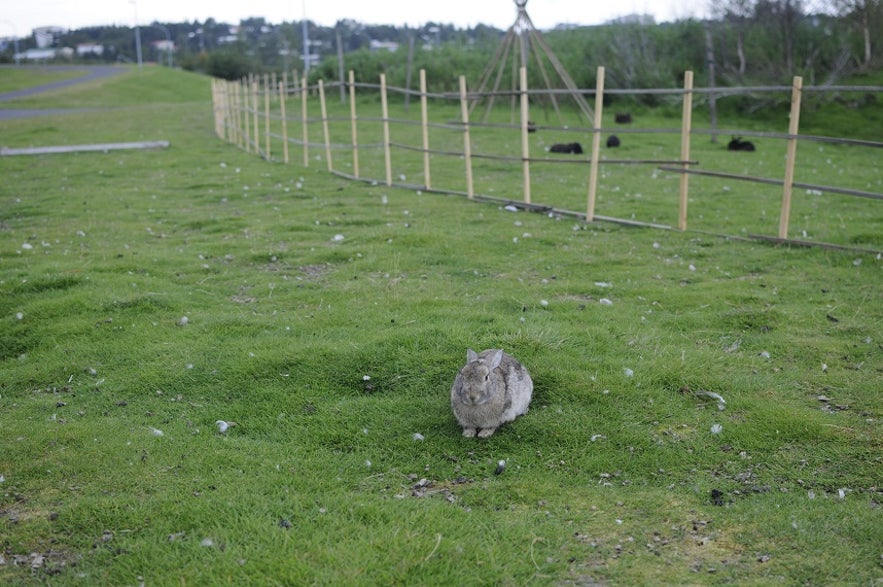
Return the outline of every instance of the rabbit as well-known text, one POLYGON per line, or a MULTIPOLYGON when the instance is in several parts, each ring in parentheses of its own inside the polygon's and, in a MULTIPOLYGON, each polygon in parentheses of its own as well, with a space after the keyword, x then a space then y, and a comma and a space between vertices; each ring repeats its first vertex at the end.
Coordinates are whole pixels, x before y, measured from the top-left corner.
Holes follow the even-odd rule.
POLYGON ((471 349, 467 349, 467 362, 457 375, 451 390, 451 402, 454 415, 463 429, 463 436, 485 438, 491 436, 499 426, 527 412, 533 391, 533 382, 526 368, 514 358, 500 349, 490 349, 477 353, 471 349))

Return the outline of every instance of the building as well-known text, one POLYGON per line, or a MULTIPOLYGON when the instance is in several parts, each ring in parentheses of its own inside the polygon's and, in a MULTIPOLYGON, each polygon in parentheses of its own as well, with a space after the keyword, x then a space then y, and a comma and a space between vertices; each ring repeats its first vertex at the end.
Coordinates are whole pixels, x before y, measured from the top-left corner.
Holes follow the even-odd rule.
POLYGON ((385 50, 391 52, 396 52, 400 46, 397 42, 386 41, 370 40, 370 51, 376 51, 385 50))
POLYGON ((103 55, 104 51, 104 46, 99 44, 91 43, 81 43, 76 45, 76 54, 78 57, 91 56, 89 55, 99 56, 103 55))
POLYGON ((22 61, 41 62, 50 61, 58 59, 69 59, 73 57, 74 53, 73 49, 65 47, 57 49, 51 48, 43 48, 29 49, 20 53, 16 53, 14 57, 17 62, 22 61))
POLYGON ((38 48, 43 49, 51 47, 54 45, 58 37, 64 34, 66 30, 60 27, 50 26, 36 28, 32 31, 38 48))
POLYGON ((165 40, 159 40, 151 42, 151 46, 158 51, 163 52, 175 52, 175 44, 173 41, 165 40))

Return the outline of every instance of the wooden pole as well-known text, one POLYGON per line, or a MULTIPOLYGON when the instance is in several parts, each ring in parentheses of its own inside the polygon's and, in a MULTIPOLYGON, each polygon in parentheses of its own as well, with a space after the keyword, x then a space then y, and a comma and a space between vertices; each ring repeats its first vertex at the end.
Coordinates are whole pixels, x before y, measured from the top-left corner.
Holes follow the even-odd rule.
POLYGON ((304 77, 302 81, 301 88, 302 130, 303 154, 303 163, 305 167, 309 167, 309 154, 307 106, 308 96, 307 79, 304 77))
POLYGON ((586 218, 586 222, 593 222, 597 195, 598 173, 600 153, 600 144, 602 120, 603 98, 605 79, 605 70, 604 66, 598 66, 596 76, 596 84, 595 103, 592 142, 588 196, 586 218))
POLYGON ((254 75, 251 80, 251 102, 253 119, 253 123, 252 127, 254 136, 254 150, 256 154, 260 154, 260 143, 259 120, 259 112, 257 86, 258 82, 254 75))
POLYGON ((229 82, 225 81, 219 81, 219 88, 222 102, 220 107, 221 125, 221 136, 229 142, 231 142, 230 115, 230 91, 229 82))
POLYGON ((242 109, 244 128, 244 145, 247 153, 251 153, 251 139, 250 124, 251 118, 249 110, 249 99, 248 82, 246 78, 242 78, 241 92, 242 96, 242 109))
POLYGON ((264 75, 264 106, 265 122, 264 127, 265 149, 265 157, 268 161, 271 157, 270 116, 270 107, 271 85, 270 87, 267 74, 264 75))
POLYGON ((802 77, 796 75, 793 80, 789 126, 789 138, 787 144, 786 162, 781 210, 778 237, 782 239, 787 238, 794 178, 794 169, 796 161, 797 137, 799 129, 799 120, 801 104, 802 77))
POLYGON ((230 95, 230 112, 233 136, 231 137, 234 144, 241 148, 241 140, 242 134, 241 123, 239 114, 238 85, 236 82, 228 82, 230 95))
POLYGON ((421 113, 422 135, 423 154, 424 164, 424 184, 427 190, 431 188, 430 161, 429 145, 428 122, 427 93, 426 74, 425 69, 421 69, 419 73, 419 78, 421 98, 421 113))
POLYGON ((467 96, 466 81, 465 77, 461 75, 459 78, 459 84, 461 108, 461 113, 463 128, 464 153, 467 187, 467 196, 470 200, 474 199, 473 176, 472 172, 471 151, 471 142, 469 128, 469 108, 467 96))
POLYGON ((692 121, 692 105, 693 71, 685 71, 684 88, 685 92, 683 101, 681 143, 681 161, 684 161, 683 165, 684 173, 680 175, 679 209, 678 224, 679 230, 683 231, 687 229, 688 185, 689 179, 689 175, 686 171, 689 167, 686 161, 688 161, 690 156, 690 137, 692 121))
POLYGON ((529 108, 527 78, 527 68, 522 65, 519 69, 519 80, 521 93, 520 98, 521 126, 521 140, 523 183, 524 202, 530 205, 531 201, 530 161, 529 160, 530 156, 528 127, 529 113, 529 108))
POLYGON ((220 90, 220 81, 213 78, 211 87, 212 91, 213 107, 215 126, 215 132, 218 137, 223 139, 223 137, 220 105, 221 107, 220 90))
POLYGON ((327 106, 325 96, 323 80, 318 80, 318 86, 320 102, 320 110, 321 114, 325 147, 326 165, 328 171, 333 171, 333 168, 331 152, 331 142, 330 135, 327 112, 327 106))
POLYGON ((286 112, 286 84, 283 75, 283 80, 278 82, 278 88, 280 104, 280 114, 282 125, 283 155, 283 160, 285 164, 289 163, 289 149, 286 112))
POLYGON ((238 140, 238 144, 241 149, 249 150, 248 123, 249 118, 247 114, 247 104, 245 99, 246 95, 243 83, 235 83, 236 117, 236 121, 238 140))
POLYGON ((386 79, 385 74, 380 74, 382 117, 385 168, 386 186, 392 186, 392 175, 391 154, 390 139, 389 118, 387 94, 386 79))
POLYGON ((220 126, 219 121, 219 110, 218 106, 219 102, 218 95, 218 80, 212 78, 211 83, 212 100, 214 119, 214 126, 216 135, 220 136, 219 130, 220 126))
POLYGON ((359 178, 360 174, 359 165, 358 140, 357 127, 357 120, 355 96, 355 82, 354 71, 350 70, 348 74, 351 121, 351 132, 353 152, 353 173, 354 177, 359 178))

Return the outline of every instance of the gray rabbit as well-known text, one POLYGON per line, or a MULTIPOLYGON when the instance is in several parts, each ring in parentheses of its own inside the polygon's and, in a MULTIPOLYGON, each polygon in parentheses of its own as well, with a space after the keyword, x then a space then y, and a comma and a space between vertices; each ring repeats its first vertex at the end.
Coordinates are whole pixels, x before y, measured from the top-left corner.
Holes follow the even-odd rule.
POLYGON ((527 412, 532 395, 533 382, 526 368, 514 358, 499 349, 490 349, 477 353, 471 349, 467 349, 467 363, 457 375, 451 390, 451 402, 454 415, 463 428, 463 435, 470 438, 476 436, 483 438, 491 436, 499 426, 527 412))

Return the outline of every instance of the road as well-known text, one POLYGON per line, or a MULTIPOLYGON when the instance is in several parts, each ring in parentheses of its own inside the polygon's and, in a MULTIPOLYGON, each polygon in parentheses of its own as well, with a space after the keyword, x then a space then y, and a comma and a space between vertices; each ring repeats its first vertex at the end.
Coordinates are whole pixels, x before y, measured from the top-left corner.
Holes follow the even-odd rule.
MULTIPOLYGON (((106 77, 129 71, 127 67, 111 66, 26 66, 30 68, 39 69, 45 71, 86 71, 84 75, 73 78, 61 80, 12 92, 0 93, 0 103, 34 95, 39 93, 58 89, 89 81, 106 77)), ((71 113, 88 111, 91 109, 10 109, 0 108, 0 120, 4 120, 36 116, 71 113)), ((4 69, 10 69, 15 66, 0 66, 0 76, 4 69)))

